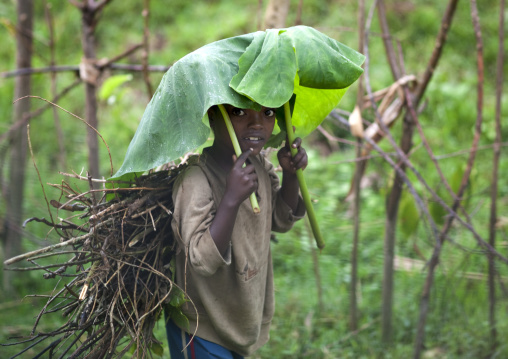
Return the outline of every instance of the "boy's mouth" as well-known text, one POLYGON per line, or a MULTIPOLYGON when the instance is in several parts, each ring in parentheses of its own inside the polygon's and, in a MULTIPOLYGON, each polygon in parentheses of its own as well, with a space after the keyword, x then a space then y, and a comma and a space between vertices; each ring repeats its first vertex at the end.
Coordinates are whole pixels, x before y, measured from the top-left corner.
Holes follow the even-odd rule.
POLYGON ((264 145, 266 141, 265 141, 264 137, 260 136, 247 136, 242 138, 242 143, 241 148, 246 149, 250 148, 255 149, 255 152, 261 149, 264 145))

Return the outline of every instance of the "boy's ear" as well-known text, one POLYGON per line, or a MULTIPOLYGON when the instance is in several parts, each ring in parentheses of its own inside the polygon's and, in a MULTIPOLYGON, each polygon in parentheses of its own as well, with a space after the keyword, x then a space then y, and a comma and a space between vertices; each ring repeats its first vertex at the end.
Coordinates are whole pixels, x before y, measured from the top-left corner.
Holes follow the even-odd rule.
POLYGON ((214 116, 213 113, 213 111, 211 107, 209 110, 208 108, 207 114, 210 121, 212 121, 214 116))
POLYGON ((212 106, 207 110, 208 117, 211 119, 214 118, 215 114, 215 111, 217 107, 216 105, 212 106))
POLYGON ((214 121, 217 117, 219 115, 220 111, 217 105, 214 105, 209 108, 207 112, 209 119, 210 122, 214 121))
POLYGON ((207 113, 209 121, 210 128, 211 128, 213 132, 214 129, 214 124, 215 118, 217 114, 216 113, 217 106, 211 106, 207 111, 207 113))

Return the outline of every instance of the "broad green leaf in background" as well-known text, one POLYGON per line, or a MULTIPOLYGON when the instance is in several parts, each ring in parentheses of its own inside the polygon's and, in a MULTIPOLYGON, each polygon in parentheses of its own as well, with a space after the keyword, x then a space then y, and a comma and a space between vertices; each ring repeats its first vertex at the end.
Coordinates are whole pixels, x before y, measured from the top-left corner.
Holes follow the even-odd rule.
MULTIPOLYGON (((145 171, 174 160, 204 143, 211 132, 204 120, 207 111, 212 105, 227 104, 242 108, 258 109, 262 106, 276 108, 283 106, 295 93, 296 97, 293 120, 297 136, 303 137, 312 132, 337 105, 348 87, 361 75, 364 56, 310 27, 299 26, 281 30, 268 30, 221 40, 205 46, 180 59, 166 73, 145 111, 134 137, 131 142, 120 170, 114 175, 114 179, 145 171)), ((278 118, 278 126, 285 131, 284 118, 278 118)), ((271 142, 275 147, 278 142, 271 142)))
POLYGON ((150 348, 151 353, 156 355, 157 356, 162 358, 164 354, 164 350, 161 344, 157 342, 152 342, 150 348))
MULTIPOLYGON (((465 163, 459 163, 456 167, 450 179, 450 186, 452 190, 455 194, 459 191, 463 176, 466 170, 467 164, 465 163)), ((463 195, 463 201, 462 205, 466 208, 469 203, 470 198, 473 192, 473 188, 475 187, 475 178, 477 174, 477 170, 473 168, 469 177, 466 189, 463 195)))
MULTIPOLYGON (((453 192, 456 195, 460 187, 467 164, 463 163, 460 163, 455 166, 454 170, 448 180, 450 188, 453 192)), ((442 207, 438 202, 432 200, 429 205, 429 210, 435 222, 442 225, 449 214, 447 210, 442 207)), ((476 171, 474 169, 471 174, 465 191, 462 197, 461 206, 467 209, 470 203, 473 190, 476 171)), ((453 203, 454 199, 446 189, 442 183, 437 191, 438 196, 442 198, 447 203, 450 205, 453 203)))
POLYGON ((133 79, 133 76, 130 74, 125 74, 121 75, 115 75, 110 77, 106 79, 102 85, 98 95, 100 100, 106 100, 113 94, 115 90, 123 84, 133 79))
POLYGON ((420 215, 416 204, 413 195, 405 191, 402 195, 400 203, 399 216, 399 222, 403 233, 406 238, 411 237, 416 231, 419 223, 420 215))
MULTIPOLYGON (((448 213, 438 202, 434 200, 430 200, 429 203, 429 212, 435 222, 440 225, 444 224, 445 219, 448 213)), ((447 195, 446 190, 442 187, 438 187, 440 188, 437 191, 437 195, 442 198, 448 198, 449 196, 447 195), (447 196, 445 197, 444 197, 446 194, 447 196)))

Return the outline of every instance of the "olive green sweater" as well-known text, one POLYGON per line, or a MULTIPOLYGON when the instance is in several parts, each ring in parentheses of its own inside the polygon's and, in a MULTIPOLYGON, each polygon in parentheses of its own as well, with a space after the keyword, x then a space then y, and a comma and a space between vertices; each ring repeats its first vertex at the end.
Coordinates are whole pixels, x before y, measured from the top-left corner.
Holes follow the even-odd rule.
POLYGON ((195 165, 189 166, 176 180, 173 191, 174 213, 172 225, 179 247, 179 251, 176 256, 176 282, 188 295, 192 300, 182 308, 190 323, 189 328, 181 328, 190 333, 223 346, 243 356, 248 356, 269 340, 269 328, 274 312, 273 268, 271 259, 270 240, 271 231, 282 232, 288 231, 297 219, 302 218, 305 213, 303 202, 300 197, 297 211, 294 214, 278 193, 279 181, 272 164, 260 155, 253 160, 259 183, 257 195, 262 213, 254 214, 248 199, 242 203, 239 209, 232 235, 231 245, 223 259, 210 234, 209 229, 218 206, 225 190, 227 174, 223 172, 211 157, 207 155, 205 150, 195 165))

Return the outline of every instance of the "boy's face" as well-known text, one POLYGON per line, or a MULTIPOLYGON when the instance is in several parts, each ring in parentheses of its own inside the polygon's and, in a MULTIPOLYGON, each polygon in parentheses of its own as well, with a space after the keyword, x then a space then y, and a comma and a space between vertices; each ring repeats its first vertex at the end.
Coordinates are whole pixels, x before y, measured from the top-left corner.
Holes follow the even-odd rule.
MULTIPOLYGON (((258 155, 270 137, 272 133, 275 123, 275 109, 262 107, 261 111, 257 111, 249 109, 241 109, 228 105, 224 105, 229 115, 241 149, 243 153, 250 148, 254 149, 251 155, 258 155)), ((221 144, 226 145, 234 152, 230 137, 219 110, 214 120, 214 126, 215 140, 220 142, 221 144)))

